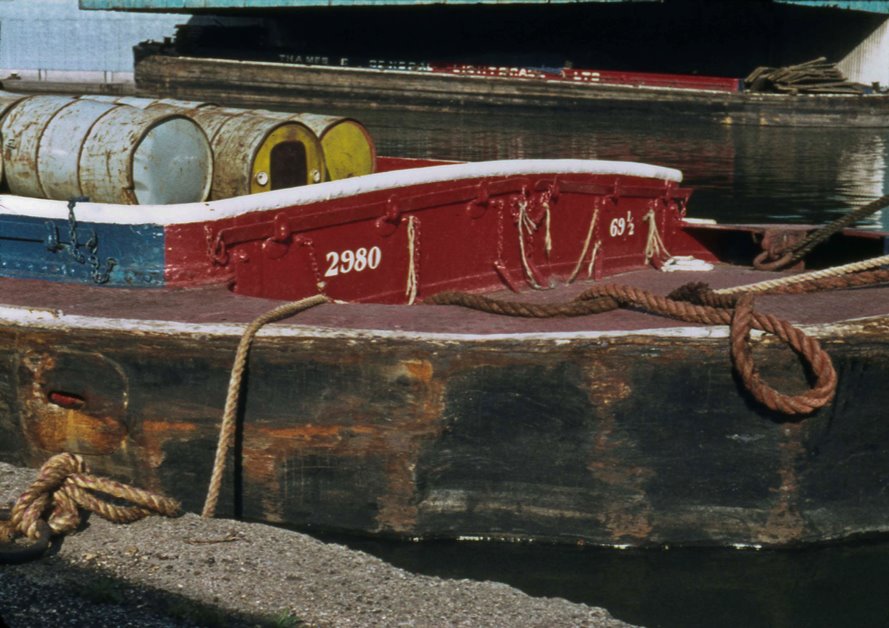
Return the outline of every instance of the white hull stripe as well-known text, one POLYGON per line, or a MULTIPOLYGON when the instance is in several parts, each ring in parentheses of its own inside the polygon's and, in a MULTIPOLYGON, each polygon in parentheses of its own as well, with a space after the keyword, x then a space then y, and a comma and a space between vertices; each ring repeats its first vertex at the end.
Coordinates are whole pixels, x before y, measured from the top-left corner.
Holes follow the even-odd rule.
MULTIPOLYGON (((516 176, 542 174, 597 174, 641 177, 681 183, 682 173, 674 169, 632 162, 567 159, 549 160, 512 160, 451 164, 386 172, 347 179, 214 201, 173 205, 126 205, 95 203, 81 203, 76 208, 76 219, 81 222, 139 225, 172 225, 211 221, 245 214, 329 201, 365 193, 411 186, 488 177, 516 176)), ((0 194, 0 213, 38 218, 68 220, 67 202, 0 194)))
MULTIPOLYGON (((409 340, 439 342, 547 341, 560 344, 576 341, 638 336, 697 339, 727 338, 729 334, 728 326, 676 327, 630 330, 582 331, 470 334, 372 329, 348 329, 276 323, 261 329, 257 336, 269 338, 321 339, 344 339, 358 341, 389 340, 409 340)), ((56 310, 9 306, 0 306, 0 324, 24 328, 52 331, 99 331, 176 336, 205 337, 240 337, 248 324, 224 323, 190 323, 174 321, 127 319, 68 315, 56 310)), ((872 317, 837 323, 813 325, 799 325, 800 329, 813 336, 835 335, 840 332, 853 333, 862 323, 884 317, 872 317)), ((759 336, 764 333, 754 330, 752 336, 759 336)))

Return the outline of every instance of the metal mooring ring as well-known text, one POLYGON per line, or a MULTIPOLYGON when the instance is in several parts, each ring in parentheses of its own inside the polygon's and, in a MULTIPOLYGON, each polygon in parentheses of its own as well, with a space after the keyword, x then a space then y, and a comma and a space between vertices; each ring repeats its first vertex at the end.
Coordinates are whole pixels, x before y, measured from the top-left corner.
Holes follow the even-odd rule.
MULTIPOLYGON (((44 520, 39 520, 37 528, 39 534, 38 538, 26 544, 19 544, 14 542, 0 543, 0 564, 15 564, 27 562, 42 557, 49 547, 51 532, 49 526, 44 520)), ((0 508, 0 521, 9 521, 11 517, 11 508, 0 508)))

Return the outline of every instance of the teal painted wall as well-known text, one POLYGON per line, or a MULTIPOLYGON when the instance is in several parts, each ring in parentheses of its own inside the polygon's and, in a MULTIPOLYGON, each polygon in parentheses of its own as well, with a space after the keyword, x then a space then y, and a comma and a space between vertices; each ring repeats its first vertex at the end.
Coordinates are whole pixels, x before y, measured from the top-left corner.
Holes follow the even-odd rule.
MULTIPOLYGON (((545 4, 645 2, 659 2, 663 0, 80 0, 81 9, 118 10, 190 11, 229 9, 253 9, 333 6, 413 5, 446 4, 462 5, 471 4, 545 4)), ((879 0, 772 0, 777 3, 833 8, 889 14, 889 1, 879 0)))
POLYGON ((879 0, 772 0, 775 2, 783 4, 793 4, 807 6, 826 8, 834 8, 867 12, 889 14, 889 1, 879 0))
POLYGON ((387 6, 398 5, 402 6, 438 4, 466 5, 483 4, 568 4, 591 3, 648 2, 658 2, 662 0, 80 0, 81 9, 112 10, 194 11, 232 9, 255 9, 333 6, 387 6))

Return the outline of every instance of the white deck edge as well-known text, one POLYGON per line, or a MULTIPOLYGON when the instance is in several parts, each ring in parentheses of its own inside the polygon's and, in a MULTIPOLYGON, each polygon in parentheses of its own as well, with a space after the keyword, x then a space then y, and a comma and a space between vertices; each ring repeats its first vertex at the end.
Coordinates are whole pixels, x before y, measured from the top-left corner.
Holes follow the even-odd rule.
MULTIPOLYGON (((269 338, 320 339, 339 339, 355 341, 394 340, 421 340, 429 342, 486 342, 510 340, 519 341, 538 340, 562 344, 574 341, 646 336, 651 337, 674 338, 720 339, 729 337, 729 326, 670 327, 629 330, 539 332, 471 334, 375 329, 346 329, 282 323, 275 323, 261 329, 256 336, 269 338)), ((148 335, 207 337, 240 337, 249 323, 190 323, 173 321, 129 319, 68 315, 58 310, 0 305, 0 324, 23 328, 59 331, 84 330, 94 331, 99 330, 148 335)), ((872 316, 832 323, 797 326, 806 333, 815 336, 842 328, 846 333, 862 323, 886 317, 872 316)), ((764 335, 759 330, 753 330, 753 337, 764 335)))
MULTIPOLYGON (((77 221, 123 225, 157 225, 162 226, 203 222, 259 212, 334 200, 365 193, 417 185, 491 177, 549 174, 602 174, 651 178, 680 183, 683 173, 675 169, 633 162, 571 159, 507 160, 450 164, 385 172, 347 179, 214 201, 171 205, 129 205, 94 203, 79 203, 75 210, 77 221)), ((14 216, 68 220, 67 202, 7 195, 0 195, 0 213, 14 216)))

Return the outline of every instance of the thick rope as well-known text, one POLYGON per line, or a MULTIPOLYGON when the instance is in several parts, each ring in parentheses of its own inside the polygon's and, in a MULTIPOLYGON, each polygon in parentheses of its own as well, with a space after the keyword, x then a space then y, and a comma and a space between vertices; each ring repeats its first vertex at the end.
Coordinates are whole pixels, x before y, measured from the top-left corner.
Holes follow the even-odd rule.
POLYGON ((889 264, 889 254, 879 257, 821 270, 808 272, 756 283, 715 290, 715 294, 735 294, 753 292, 767 292, 787 285, 806 282, 829 277, 834 277, 856 273, 889 264))
POLYGON ((620 306, 616 300, 607 297, 600 299, 589 299, 557 304, 538 304, 525 302, 501 300, 482 295, 462 292, 442 292, 425 299, 423 303, 439 305, 456 305, 493 314, 527 318, 547 318, 563 316, 568 317, 600 313, 616 309, 620 306))
POLYGON ((22 493, 11 510, 11 515, 7 524, 15 534, 34 539, 39 537, 43 523, 48 525, 53 534, 61 535, 76 529, 81 521, 80 510, 84 509, 95 513, 105 519, 117 523, 129 523, 153 514, 173 517, 180 513, 180 504, 172 499, 108 479, 91 475, 87 466, 81 457, 70 453, 63 453, 54 456, 47 461, 40 470, 37 478, 26 491, 22 493), (129 506, 112 503, 106 499, 111 498, 128 502, 129 506))
POLYGON ((751 296, 737 305, 741 312, 734 312, 730 309, 697 304, 661 296, 634 287, 611 284, 602 284, 587 290, 568 303, 545 305, 496 300, 486 297, 464 293, 443 293, 427 299, 426 303, 459 305, 497 314, 531 317, 576 316, 601 312, 621 307, 630 307, 684 321, 711 325, 722 324, 732 326, 731 343, 733 361, 749 392, 761 403, 772 410, 790 415, 804 415, 828 404, 835 394, 837 378, 830 358, 817 341, 785 321, 773 316, 753 312, 751 296), (807 362, 815 377, 815 384, 808 392, 794 396, 782 394, 763 382, 756 370, 749 347, 749 332, 752 327, 775 335, 787 344, 807 362))
POLYGON ((769 252, 764 251, 755 258, 753 263, 754 267, 760 270, 779 270, 793 265, 800 261, 817 246, 850 225, 884 208, 889 206, 889 195, 885 195, 857 209, 822 227, 797 244, 783 251, 777 253, 775 258, 769 252))
POLYGON ((548 202, 544 201, 545 217, 545 252, 548 258, 551 254, 553 245, 551 230, 551 210, 548 202))
POLYGON ((231 373, 211 478, 206 499, 202 512, 202 517, 213 517, 219 497, 228 452, 233 441, 237 425, 236 421, 241 392, 241 384, 252 342, 257 332, 265 325, 288 317, 315 306, 330 301, 325 295, 317 295, 294 302, 283 304, 259 316, 246 327, 239 343, 231 373))

